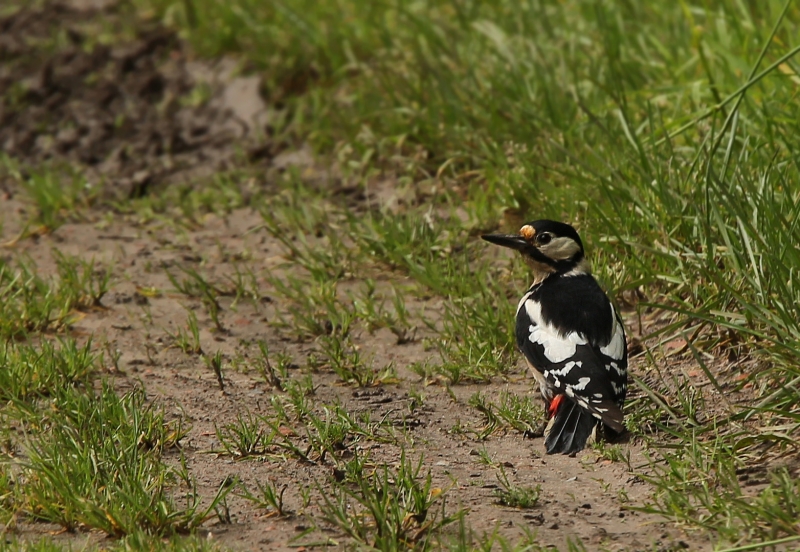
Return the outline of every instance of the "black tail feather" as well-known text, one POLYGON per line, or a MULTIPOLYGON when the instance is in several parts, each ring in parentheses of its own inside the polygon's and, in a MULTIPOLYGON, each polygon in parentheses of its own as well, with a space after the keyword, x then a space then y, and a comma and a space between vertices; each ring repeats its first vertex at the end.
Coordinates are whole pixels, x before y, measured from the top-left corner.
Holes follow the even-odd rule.
POLYGON ((591 413, 581 407, 569 397, 565 396, 554 417, 545 432, 545 444, 547 454, 559 453, 564 454, 571 454, 584 449, 587 441, 598 421, 591 413))

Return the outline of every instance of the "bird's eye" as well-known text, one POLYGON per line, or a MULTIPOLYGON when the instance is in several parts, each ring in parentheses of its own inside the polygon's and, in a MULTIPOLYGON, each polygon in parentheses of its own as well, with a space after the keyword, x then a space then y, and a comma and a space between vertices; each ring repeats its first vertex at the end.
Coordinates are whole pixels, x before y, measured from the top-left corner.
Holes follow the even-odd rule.
POLYGON ((549 233, 541 233, 543 234, 538 234, 536 237, 536 241, 538 245, 545 245, 551 242, 553 236, 549 233))

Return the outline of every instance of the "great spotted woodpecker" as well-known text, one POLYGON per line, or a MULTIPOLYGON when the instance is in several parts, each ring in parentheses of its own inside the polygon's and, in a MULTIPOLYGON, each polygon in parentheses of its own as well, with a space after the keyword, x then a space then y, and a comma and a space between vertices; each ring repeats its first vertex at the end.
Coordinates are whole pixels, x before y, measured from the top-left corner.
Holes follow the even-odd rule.
POLYGON ((546 453, 572 454, 583 449, 595 428, 613 432, 609 436, 624 433, 623 410, 627 384, 627 348, 623 323, 610 301, 590 272, 580 237, 571 225, 548 220, 538 220, 523 225, 517 235, 483 234, 483 240, 517 250, 532 269, 534 278, 531 286, 519 302, 516 315, 516 342, 540 387, 549 421, 545 431, 546 453))

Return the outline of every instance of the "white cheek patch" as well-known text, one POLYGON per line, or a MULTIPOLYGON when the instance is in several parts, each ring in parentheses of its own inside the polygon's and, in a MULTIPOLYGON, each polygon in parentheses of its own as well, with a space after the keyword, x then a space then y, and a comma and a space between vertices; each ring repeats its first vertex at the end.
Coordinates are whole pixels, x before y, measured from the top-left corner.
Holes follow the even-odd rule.
POLYGON ((564 337, 560 336, 557 330, 542 320, 541 307, 537 301, 526 301, 524 304, 526 312, 533 324, 529 327, 530 331, 529 340, 543 346, 545 356, 550 362, 557 363, 563 362, 575 355, 577 345, 586 345, 587 341, 581 334, 573 332, 564 337))
MULTIPOLYGON (((624 329, 617 319, 614 309, 611 307, 612 320, 614 321, 614 327, 610 342, 605 346, 600 348, 600 351, 605 355, 616 360, 620 360, 624 357, 625 349, 624 329)), ((613 362, 611 366, 615 366, 613 362)))
POLYGON ((557 260, 567 260, 572 258, 580 251, 580 247, 578 245, 573 239, 566 237, 559 237, 553 239, 550 243, 539 248, 549 258, 557 260))

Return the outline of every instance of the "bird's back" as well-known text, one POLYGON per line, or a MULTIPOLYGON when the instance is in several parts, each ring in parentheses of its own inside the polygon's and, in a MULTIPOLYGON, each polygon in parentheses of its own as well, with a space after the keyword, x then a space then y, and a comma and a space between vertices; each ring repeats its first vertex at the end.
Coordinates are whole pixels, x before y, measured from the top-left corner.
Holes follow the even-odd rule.
POLYGON ((589 273, 573 276, 554 276, 547 279, 530 292, 529 298, 541 304, 541 321, 551 326, 563 336, 567 336, 571 333, 581 334, 590 344, 600 347, 607 345, 611 340, 614 323, 610 301, 597 282, 589 273))
POLYGON ((623 326, 609 300, 593 277, 587 274, 572 276, 554 276, 531 288, 520 303, 517 314, 516 336, 518 345, 533 369, 542 374, 545 386, 543 392, 548 400, 559 394, 564 394, 581 407, 617 431, 622 431, 622 407, 626 392, 627 370, 627 353, 623 326))

